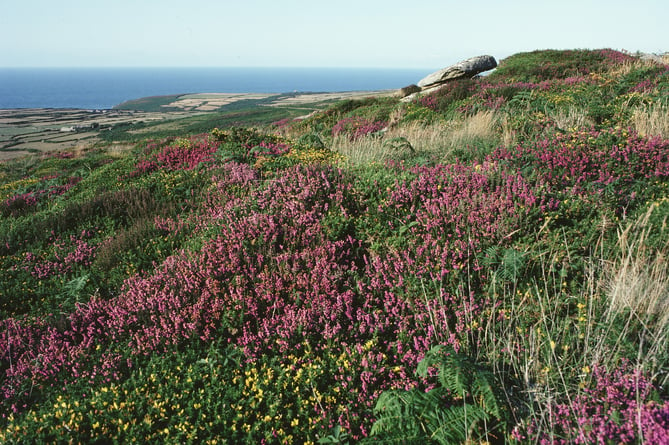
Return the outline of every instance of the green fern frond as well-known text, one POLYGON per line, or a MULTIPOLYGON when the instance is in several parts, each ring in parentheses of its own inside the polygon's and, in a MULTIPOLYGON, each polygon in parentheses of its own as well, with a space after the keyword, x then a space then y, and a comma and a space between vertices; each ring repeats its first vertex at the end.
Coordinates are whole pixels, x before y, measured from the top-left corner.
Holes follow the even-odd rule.
POLYGON ((405 440, 417 440, 423 436, 420 426, 416 421, 420 416, 418 413, 422 410, 421 394, 413 391, 404 391, 397 390, 393 391, 387 391, 381 394, 374 410, 378 415, 378 419, 374 424, 371 431, 371 435, 379 439, 384 439, 384 443, 392 443, 397 437, 401 437, 405 440))
POLYGON ((520 252, 517 250, 512 248, 508 248, 504 250, 502 257, 502 277, 508 280, 515 282, 525 264, 525 253, 520 252))
POLYGON ((429 351, 417 367, 417 374, 423 378, 433 376, 437 372, 439 386, 428 392, 416 390, 406 391, 397 390, 384 392, 380 397, 375 409, 377 420, 372 427, 371 435, 375 440, 380 439, 382 443, 415 443, 419 440, 442 444, 462 443, 469 440, 483 437, 493 429, 505 429, 509 416, 509 411, 503 396, 498 389, 500 385, 495 376, 490 370, 467 355, 456 352, 452 347, 436 346, 429 351))
POLYGON ((435 419, 429 439, 441 444, 449 444, 465 442, 473 436, 476 436, 476 427, 482 423, 488 421, 488 414, 482 409, 464 404, 466 405, 460 405, 452 406, 447 410, 442 410, 435 419))
POLYGON ((507 248, 503 249, 499 246, 490 246, 485 249, 483 254, 479 256, 479 261, 481 265, 503 280, 508 281, 515 282, 520 275, 526 263, 526 253, 517 250, 513 248, 507 248))

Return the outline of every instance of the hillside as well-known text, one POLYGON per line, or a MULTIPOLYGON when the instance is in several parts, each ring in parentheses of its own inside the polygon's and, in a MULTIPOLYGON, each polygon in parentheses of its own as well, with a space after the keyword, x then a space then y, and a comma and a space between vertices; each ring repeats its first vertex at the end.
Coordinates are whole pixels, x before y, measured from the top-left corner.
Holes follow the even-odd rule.
POLYGON ((386 94, 338 101, 297 118, 297 112, 274 122, 251 120, 245 125, 174 134, 126 133, 124 149, 113 142, 0 162, 0 443, 468 443, 669 443, 669 278, 667 271, 669 196, 669 65, 610 50, 543 51, 518 53, 506 59, 489 76, 459 80, 407 102, 386 94))
POLYGON ((61 151, 81 151, 96 145, 115 143, 116 150, 127 148, 126 145, 142 139, 171 137, 208 132, 215 128, 226 128, 238 126, 261 125, 275 121, 299 117, 324 108, 338 100, 364 97, 370 94, 382 95, 388 92, 338 92, 334 93, 304 93, 264 94, 244 93, 196 94, 148 97, 122 103, 110 110, 92 110, 45 108, 31 109, 10 109, 0 110, 0 162, 26 156, 61 151))

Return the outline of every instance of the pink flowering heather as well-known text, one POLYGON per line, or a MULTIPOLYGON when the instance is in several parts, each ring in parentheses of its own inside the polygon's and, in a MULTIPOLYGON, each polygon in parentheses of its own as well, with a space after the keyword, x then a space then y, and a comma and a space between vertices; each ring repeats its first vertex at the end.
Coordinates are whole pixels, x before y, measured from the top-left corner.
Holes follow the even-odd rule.
POLYGON ((531 179, 540 184, 548 185, 554 192, 564 192, 573 196, 600 195, 606 191, 624 201, 633 197, 621 195, 629 191, 629 185, 650 180, 669 177, 669 142, 659 137, 646 138, 638 135, 631 130, 617 129, 605 129, 598 131, 581 131, 557 136, 538 142, 531 142, 519 147, 502 147, 491 154, 489 158, 509 161, 511 166, 521 169, 525 166, 532 165, 531 179))
POLYGON ((560 445, 575 444, 629 444, 644 443, 661 445, 669 443, 669 402, 661 402, 653 401, 652 393, 655 389, 648 378, 640 371, 623 366, 610 372, 602 368, 593 368, 591 385, 568 403, 551 402, 549 425, 539 426, 535 420, 514 430, 514 437, 519 440, 535 443, 560 445))
POLYGON ((129 174, 130 178, 140 176, 144 174, 149 173, 158 169, 158 164, 155 160, 141 159, 135 164, 135 170, 129 174))
POLYGON ((47 257, 39 257, 31 252, 26 252, 23 261, 23 268, 33 276, 38 279, 43 279, 55 275, 67 274, 73 271, 76 266, 90 266, 94 258, 96 247, 85 240, 93 235, 90 231, 83 231, 79 236, 70 235, 69 240, 64 240, 59 237, 55 237, 51 240, 53 253, 47 257))
MULTIPOLYGON (((0 388, 6 405, 17 411, 25 409, 31 393, 54 384, 97 383, 118 379, 135 360, 181 348, 190 343, 220 341, 244 352, 245 365, 257 364, 270 354, 280 359, 308 347, 303 359, 328 364, 328 372, 313 378, 312 383, 328 395, 309 409, 323 431, 340 424, 355 440, 365 437, 373 421, 373 405, 383 391, 394 389, 429 389, 433 381, 414 375, 418 363, 433 346, 446 343, 457 350, 476 347, 481 327, 474 323, 497 305, 480 292, 487 280, 477 261, 486 247, 507 244, 533 213, 554 205, 547 201, 546 189, 573 188, 605 178, 626 182, 638 177, 663 177, 669 174, 662 141, 615 133, 585 134, 520 147, 515 151, 501 149, 481 164, 467 165, 463 163, 397 169, 404 177, 386 190, 375 206, 367 208, 348 173, 330 166, 294 166, 268 181, 246 163, 229 162, 218 168, 196 214, 154 218, 155 227, 167 235, 211 233, 194 251, 176 251, 148 273, 127 278, 119 294, 107 300, 95 298, 68 314, 34 319, 5 319, 0 325, 0 388), (332 236, 329 220, 355 220, 360 215, 373 217, 383 238, 373 247, 356 229, 332 236), (577 147, 582 142, 609 149, 590 158, 577 147), (522 175, 524 162, 538 163, 532 174, 522 175)), ((95 251, 87 244, 89 233, 63 240, 55 237, 51 256, 25 255, 24 265, 30 272, 51 274, 89 263, 95 251)), ((570 410, 560 431, 567 437, 574 430, 569 416, 591 415, 593 430, 600 427, 591 411, 604 386, 580 400, 585 414, 570 410)), ((663 425, 666 406, 643 401, 634 406, 645 421, 663 425)), ((173 147, 158 147, 153 153, 171 153, 162 164, 190 168, 190 161, 179 162, 173 147)), ((533 424, 517 429, 517 435, 545 439, 533 424)), ((644 436, 662 439, 660 427, 643 429, 644 436)), ((633 434, 607 426, 605 433, 633 434)), ((615 387, 625 379, 617 377, 605 387, 615 387)), ((614 408, 625 418, 627 405, 614 408)), ((266 144, 265 148, 283 150, 280 144, 266 144)), ((556 403, 555 410, 567 409, 556 403)))
POLYGON ((0 208, 6 212, 12 215, 16 215, 24 208, 36 206, 39 201, 39 195, 34 192, 27 192, 15 195, 14 195, 6 199, 1 203, 0 208))
POLYGON ((652 79, 647 79, 640 82, 630 89, 630 92, 646 93, 649 92, 655 88, 655 83, 652 79))
POLYGON ((599 54, 605 57, 606 60, 613 65, 623 64, 623 63, 635 61, 636 58, 628 54, 624 53, 620 51, 609 49, 603 49, 598 51, 599 54))
POLYGON ((350 118, 345 118, 339 121, 333 126, 332 131, 333 136, 342 135, 347 135, 351 140, 355 140, 370 134, 380 131, 387 126, 387 122, 381 121, 372 121, 368 119, 360 117, 348 117, 350 118))
POLYGON ((208 163, 214 160, 213 156, 220 144, 207 134, 203 134, 190 137, 189 139, 181 139, 169 140, 161 142, 152 142, 147 145, 144 151, 144 157, 138 160, 135 167, 135 170, 128 175, 131 178, 160 169, 164 169, 169 171, 180 170, 190 170, 194 169, 203 163, 208 163))
POLYGON ((576 76, 568 77, 564 79, 557 81, 562 84, 569 87, 582 84, 593 84, 596 82, 591 76, 578 75, 576 76))
POLYGON ((435 96, 431 95, 426 95, 418 98, 418 102, 423 106, 430 109, 435 110, 437 110, 437 100, 435 96))
POLYGON ((56 151, 58 152, 47 153, 42 156, 45 158, 49 158, 66 159, 70 159, 74 158, 74 153, 65 151, 56 151))
POLYGON ((260 178, 258 171, 247 164, 232 161, 223 165, 222 167, 226 174, 223 178, 214 178, 214 182, 218 182, 219 186, 223 187, 231 185, 243 186, 247 186, 259 180, 260 178))
MULTIPOLYGON (((354 437, 363 437, 370 424, 374 401, 384 390, 396 388, 409 389, 423 384, 412 372, 430 347, 443 342, 458 346, 472 330, 466 323, 484 307, 472 294, 452 295, 444 290, 413 295, 417 288, 411 277, 422 277, 428 284, 467 259, 432 241, 437 224, 470 224, 465 220, 446 223, 446 199, 465 199, 480 203, 480 215, 473 221, 505 231, 492 218, 494 212, 516 212, 518 203, 485 197, 483 191, 492 191, 487 166, 484 174, 472 171, 428 171, 408 190, 410 202, 416 202, 420 225, 412 236, 421 241, 407 254, 381 256, 371 253, 360 258, 361 242, 351 237, 329 241, 321 222, 332 211, 345 215, 358 210, 353 188, 342 172, 328 167, 295 167, 263 189, 252 192, 252 199, 238 200, 232 195, 220 201, 210 200, 208 205, 222 208, 205 211, 209 226, 216 225, 220 234, 194 253, 180 252, 168 258, 148 276, 136 276, 127 280, 120 295, 110 300, 93 300, 68 315, 61 330, 45 322, 5 320, 6 345, 13 345, 2 350, 2 362, 12 364, 1 385, 7 399, 23 400, 22 388, 48 385, 67 368, 69 381, 105 381, 115 378, 126 364, 118 354, 143 355, 160 354, 191 339, 210 341, 221 336, 244 350, 250 362, 271 351, 284 355, 308 341, 315 355, 325 358, 342 355, 348 359, 320 384, 337 388, 336 395, 313 409, 327 426, 332 422, 346 426, 354 437), (424 250, 440 252, 427 270, 415 260, 424 250)), ((221 193, 256 177, 237 163, 219 180, 221 193)), ((524 191, 512 176, 507 179, 508 187, 522 197, 524 191)), ((476 248, 462 238, 449 245, 476 248)), ((404 203, 401 189, 393 199, 404 203)), ((169 221, 158 221, 165 228, 171 227, 169 221)), ((478 236, 491 236, 486 228, 482 231, 478 236)))
POLYGON ((207 162, 213 159, 213 154, 218 148, 218 142, 212 141, 208 135, 191 137, 188 141, 179 141, 169 145, 156 154, 156 161, 158 165, 167 170, 189 170, 193 169, 203 162, 207 162))
POLYGON ((67 178, 64 184, 53 184, 53 181, 58 179, 56 175, 40 179, 48 184, 43 188, 15 195, 4 200, 0 205, 0 211, 4 211, 10 214, 15 215, 23 209, 33 207, 42 201, 65 194, 68 191, 78 183, 82 178, 76 177, 67 178))
POLYGON ((288 128, 295 120, 294 118, 288 117, 272 123, 271 125, 275 127, 280 130, 288 128))
POLYGON ((388 202, 378 209, 380 213, 389 215, 385 219, 393 230, 399 230, 401 226, 407 227, 406 236, 411 239, 410 248, 399 253, 405 263, 412 266, 412 270, 420 277, 442 280, 451 272, 467 267, 483 245, 496 242, 517 229, 516 225, 531 207, 538 203, 532 187, 517 173, 507 173, 494 163, 487 163, 482 165, 470 166, 458 164, 413 168, 418 177, 410 183, 399 184, 391 193, 388 202))

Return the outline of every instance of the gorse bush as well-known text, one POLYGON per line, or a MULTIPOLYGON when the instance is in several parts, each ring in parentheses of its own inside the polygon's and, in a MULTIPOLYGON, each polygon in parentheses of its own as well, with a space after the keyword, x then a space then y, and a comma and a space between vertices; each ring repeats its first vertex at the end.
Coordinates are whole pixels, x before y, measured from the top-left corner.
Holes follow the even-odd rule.
POLYGON ((639 64, 634 57, 612 50, 531 52, 510 57, 490 76, 455 82, 406 104, 390 97, 340 102, 297 121, 284 121, 266 128, 235 127, 142 141, 122 154, 101 148, 1 163, 0 175, 0 443, 90 443, 161 442, 172 443, 667 443, 668 420, 667 229, 669 178, 669 145, 662 119, 668 82, 666 66, 639 64))

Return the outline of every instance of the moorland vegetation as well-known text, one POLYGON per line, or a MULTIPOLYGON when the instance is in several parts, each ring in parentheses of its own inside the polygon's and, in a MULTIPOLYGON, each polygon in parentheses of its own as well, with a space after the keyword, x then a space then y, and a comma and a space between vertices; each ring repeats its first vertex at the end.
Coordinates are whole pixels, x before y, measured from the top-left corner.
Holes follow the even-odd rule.
POLYGON ((138 140, 132 149, 116 150, 109 144, 0 163, 0 442, 5 443, 543 443, 669 443, 669 277, 667 273, 669 192, 669 66, 608 49, 522 52, 506 59, 489 76, 455 81, 407 103, 390 96, 343 101, 303 119, 211 129, 203 133, 138 140))

